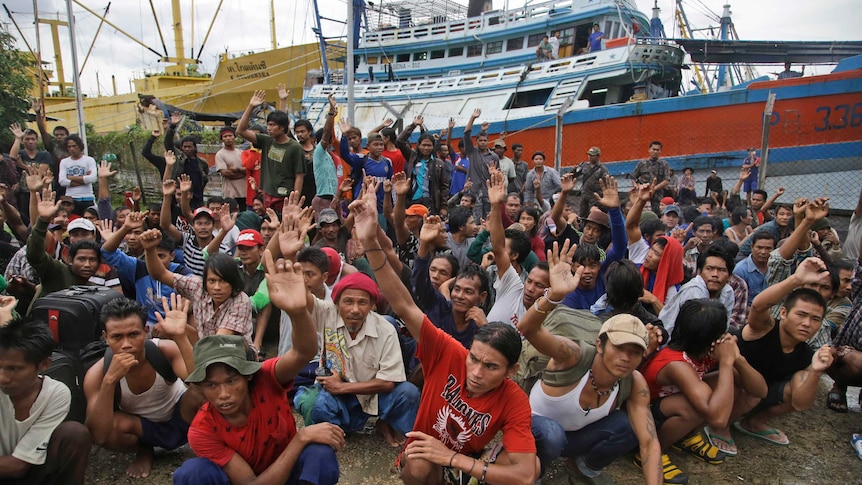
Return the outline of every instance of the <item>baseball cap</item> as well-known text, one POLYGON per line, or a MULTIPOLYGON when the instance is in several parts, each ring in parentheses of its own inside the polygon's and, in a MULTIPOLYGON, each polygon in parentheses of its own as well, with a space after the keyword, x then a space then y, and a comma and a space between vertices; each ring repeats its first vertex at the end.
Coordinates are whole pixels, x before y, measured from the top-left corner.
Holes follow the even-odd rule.
POLYGON ((717 171, 716 170, 712 170, 711 173, 716 174, 717 174, 717 171))
MULTIPOLYGON (((605 334, 613 345, 619 346, 631 343, 639 346, 646 350, 649 342, 649 337, 646 329, 641 320, 634 316, 629 314, 619 314, 607 320, 600 329, 599 336, 605 334)), ((197 361, 196 363, 196 372, 197 370, 197 361)))
POLYGON ((326 254, 329 261, 329 267, 328 272, 329 276, 327 279, 327 285, 333 285, 340 274, 342 267, 342 261, 341 257, 337 251, 330 247, 323 247, 322 250, 326 254))
POLYGON ((660 202, 665 205, 674 205, 675 203, 674 199, 672 197, 668 196, 664 197, 663 197, 660 202))
POLYGON ((67 229, 68 232, 72 232, 74 230, 84 230, 95 233, 96 229, 92 222, 82 217, 69 222, 67 229))
POLYGON ((591 147, 587 152, 588 155, 601 155, 601 150, 597 147, 593 146, 595 147, 591 147))
POLYGON ((374 141, 381 141, 383 140, 381 135, 377 132, 372 132, 367 135, 367 139, 366 143, 369 144, 374 141))
POLYGON ((212 212, 209 208, 202 206, 194 210, 192 220, 196 219, 197 217, 201 215, 205 215, 209 217, 214 220, 214 216, 213 218, 212 212))
POLYGON ((641 212, 641 217, 639 222, 642 223, 651 220, 657 220, 658 216, 653 211, 649 210, 645 210, 641 212))
POLYGON ((499 147, 506 148, 506 144, 504 140, 500 139, 494 141, 493 145, 495 148, 499 147))
POLYGON ((662 215, 665 215, 671 212, 675 212, 678 216, 681 214, 680 208, 676 205, 667 205, 662 212, 662 215))
POLYGON ((198 341, 193 350, 194 370, 186 379, 186 383, 198 383, 205 379, 207 368, 211 365, 220 363, 230 366, 243 376, 251 376, 261 368, 262 363, 249 361, 246 356, 246 343, 244 337, 237 335, 214 335, 205 337, 198 341))
POLYGON ((329 224, 334 223, 339 221, 339 217, 335 210, 330 208, 326 208, 319 213, 317 217, 317 222, 320 224, 329 224))
POLYGON ((414 204, 405 210, 405 214, 408 216, 415 216, 424 217, 428 215, 429 209, 423 205, 419 204, 414 204))
POLYGON ((246 246, 250 247, 257 246, 263 246, 264 242, 261 234, 257 230, 251 229, 245 229, 239 233, 236 243, 237 246, 246 246))

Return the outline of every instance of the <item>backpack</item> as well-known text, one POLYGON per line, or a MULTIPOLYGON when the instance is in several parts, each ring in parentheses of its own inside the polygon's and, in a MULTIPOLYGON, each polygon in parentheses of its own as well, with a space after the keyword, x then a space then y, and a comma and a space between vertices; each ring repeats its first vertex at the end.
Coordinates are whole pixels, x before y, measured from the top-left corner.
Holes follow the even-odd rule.
MULTIPOLYGON (((566 337, 578 343, 582 352, 582 357, 579 363, 572 368, 561 371, 545 371, 550 358, 537 350, 528 341, 524 341, 519 360, 519 369, 513 379, 528 395, 536 382, 544 379, 553 385, 561 387, 575 383, 583 377, 591 367, 597 351, 593 343, 597 340, 602 324, 600 319, 587 310, 575 310, 561 305, 551 312, 544 321, 543 326, 554 335, 566 337)), ((632 385, 632 379, 630 376, 621 380, 620 391, 617 395, 616 402, 616 408, 630 396, 632 385)))

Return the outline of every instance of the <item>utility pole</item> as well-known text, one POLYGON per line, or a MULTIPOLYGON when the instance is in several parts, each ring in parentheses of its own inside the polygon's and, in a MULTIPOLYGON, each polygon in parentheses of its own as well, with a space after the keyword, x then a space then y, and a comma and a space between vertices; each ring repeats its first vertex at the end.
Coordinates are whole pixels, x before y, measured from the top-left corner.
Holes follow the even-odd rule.
POLYGON ((84 120, 83 103, 83 99, 81 90, 79 69, 78 64, 77 49, 75 29, 75 23, 72 4, 72 0, 66 0, 71 53, 73 66, 73 79, 76 102, 76 107, 78 126, 78 133, 84 144, 84 153, 87 154, 87 146, 86 129, 84 120))

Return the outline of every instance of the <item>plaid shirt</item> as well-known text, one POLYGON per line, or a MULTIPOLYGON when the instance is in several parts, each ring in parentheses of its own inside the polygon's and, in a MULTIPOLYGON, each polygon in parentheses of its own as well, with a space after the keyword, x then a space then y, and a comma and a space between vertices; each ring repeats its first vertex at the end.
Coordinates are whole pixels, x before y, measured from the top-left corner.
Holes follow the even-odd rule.
POLYGON ((749 303, 748 298, 748 287, 746 281, 742 278, 735 274, 731 274, 727 284, 733 289, 734 299, 734 303, 730 314, 729 325, 731 330, 741 329, 747 322, 747 315, 749 303))
MULTIPOLYGON (((792 258, 786 260, 782 258, 778 249, 773 250, 769 258, 767 265, 767 288, 781 282, 791 276, 795 270, 796 266, 807 258, 814 256, 814 250, 811 245, 806 251, 797 251, 792 258)), ((780 317, 780 310, 783 304, 783 299, 782 302, 772 307, 771 312, 771 316, 777 321, 780 317)))
POLYGON ((851 295, 851 307, 850 312, 841 328, 833 341, 834 346, 850 346, 858 350, 862 350, 862 266, 857 262, 854 272, 851 295))
POLYGON ((234 332, 244 337, 248 346, 253 348, 251 337, 253 327, 252 306, 249 298, 242 290, 235 296, 229 298, 216 310, 212 298, 205 292, 203 278, 193 275, 174 275, 174 287, 180 295, 192 301, 194 317, 198 332, 199 338, 216 334, 217 330, 223 328, 234 332))

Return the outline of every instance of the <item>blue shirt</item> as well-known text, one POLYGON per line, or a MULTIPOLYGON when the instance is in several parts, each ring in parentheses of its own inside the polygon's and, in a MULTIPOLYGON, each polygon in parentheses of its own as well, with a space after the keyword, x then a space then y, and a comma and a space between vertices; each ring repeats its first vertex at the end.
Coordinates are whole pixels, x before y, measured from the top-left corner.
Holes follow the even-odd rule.
MULTIPOLYGON (((458 171, 453 169, 450 188, 450 195, 454 195, 462 191, 465 184, 468 173, 458 171)), ((469 167, 470 163, 468 157, 459 157, 458 154, 453 154, 453 165, 462 167, 469 171, 469 167)))
POLYGON ((324 146, 319 143, 315 148, 313 154, 313 168, 314 180, 316 184, 316 196, 334 196, 338 185, 335 166, 332 158, 324 146))
POLYGON ((411 281, 418 306, 424 310, 429 320, 436 326, 451 336, 469 350, 472 343, 474 335, 478 328, 472 320, 464 331, 459 331, 456 327, 452 311, 452 303, 443 296, 439 291, 434 288, 429 277, 428 272, 432 256, 424 257, 415 256, 411 273, 411 281))
POLYGON ((606 292, 604 277, 606 271, 609 265, 614 261, 620 260, 624 257, 627 247, 627 234, 625 228, 625 222, 621 211, 618 207, 608 211, 611 228, 612 245, 600 267, 599 273, 596 278, 596 286, 590 290, 584 290, 579 288, 567 295, 564 299, 562 304, 573 309, 580 309, 589 310, 592 305, 606 292))
POLYGON ((759 270, 753 261, 750 255, 735 265, 733 273, 745 280, 748 287, 749 305, 759 293, 763 291, 767 286, 767 273, 759 270))
MULTIPOLYGON (((163 284, 150 276, 148 272, 144 261, 128 255, 117 250, 109 251, 101 250, 103 261, 116 268, 122 283, 133 282, 136 292, 136 300, 147 310, 147 323, 156 323, 155 313, 158 312, 164 315, 161 299, 163 297, 169 298, 175 291, 171 286, 163 284)), ((190 271, 183 266, 172 262, 169 266, 169 271, 181 275, 191 275, 190 271)))
POLYGON ((602 47, 601 41, 604 34, 603 32, 594 32, 590 34, 589 38, 590 52, 600 51, 602 47))

